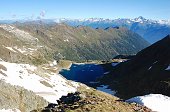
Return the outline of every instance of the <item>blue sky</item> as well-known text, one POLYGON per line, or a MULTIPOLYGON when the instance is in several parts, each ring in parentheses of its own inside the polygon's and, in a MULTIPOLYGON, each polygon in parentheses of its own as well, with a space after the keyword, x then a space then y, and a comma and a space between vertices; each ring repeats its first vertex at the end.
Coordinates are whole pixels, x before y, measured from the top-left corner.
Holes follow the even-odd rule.
POLYGON ((52 18, 89 18, 93 17, 102 18, 112 18, 110 19, 119 18, 134 18, 140 16, 151 19, 170 19, 170 0, 0 0, 0 19, 28 19, 45 18, 43 19, 52 18))

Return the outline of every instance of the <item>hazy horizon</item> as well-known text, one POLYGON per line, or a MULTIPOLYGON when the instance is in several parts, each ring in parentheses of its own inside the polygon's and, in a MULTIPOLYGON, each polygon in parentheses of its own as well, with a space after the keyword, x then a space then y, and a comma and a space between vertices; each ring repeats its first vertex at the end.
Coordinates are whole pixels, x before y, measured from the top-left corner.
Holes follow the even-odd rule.
MULTIPOLYGON (((122 19, 135 19, 141 17, 145 18, 145 19, 154 20, 160 20, 158 19, 151 19, 143 17, 144 16, 137 16, 139 17, 131 18, 127 18, 129 17, 125 18, 126 17, 121 18, 102 18, 96 17, 82 18, 66 18, 62 17, 52 18, 34 18, 36 19, 27 18, 13 19, 15 18, 11 19, 0 19, 0 21, 18 21, 16 20, 21 21, 30 21, 43 20, 55 20, 59 19, 57 20, 61 19, 72 20, 80 20, 93 19, 101 19, 105 20, 110 19, 108 20, 122 19)), ((169 20, 167 19, 159 19, 162 20, 169 20)))

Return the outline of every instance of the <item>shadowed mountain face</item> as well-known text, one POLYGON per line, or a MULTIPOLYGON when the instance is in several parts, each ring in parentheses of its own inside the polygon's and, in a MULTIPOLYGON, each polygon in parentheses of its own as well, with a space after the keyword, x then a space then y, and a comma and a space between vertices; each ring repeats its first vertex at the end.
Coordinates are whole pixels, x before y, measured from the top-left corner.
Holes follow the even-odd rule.
POLYGON ((108 60, 119 54, 134 54, 141 50, 149 45, 149 43, 143 39, 138 35, 124 28, 115 28, 99 29, 95 29, 88 27, 84 27, 80 26, 75 28, 64 24, 47 24, 32 22, 26 22, 28 23, 23 23, 7 24, 9 25, 2 24, 0 27, 0 34, 2 42, 0 50, 5 51, 3 50, 8 50, 8 53, 2 54, 1 58, 5 60, 11 60, 15 61, 22 60, 20 61, 27 60, 34 60, 33 63, 40 64, 48 60, 56 59, 56 60, 60 59, 64 59, 76 61, 93 60, 108 60), (15 58, 17 59, 10 59, 15 58))
POLYGON ((159 93, 164 94, 170 96, 170 49, 169 44, 170 46, 170 35, 166 36, 166 37, 147 48, 138 53, 135 57, 128 61, 120 64, 113 70, 111 74, 103 78, 103 80, 110 80, 106 82, 111 82, 110 85, 114 85, 113 80, 118 82, 115 86, 115 87, 118 91, 118 95, 122 97, 123 98, 128 98, 136 96, 141 95, 152 93, 159 93))

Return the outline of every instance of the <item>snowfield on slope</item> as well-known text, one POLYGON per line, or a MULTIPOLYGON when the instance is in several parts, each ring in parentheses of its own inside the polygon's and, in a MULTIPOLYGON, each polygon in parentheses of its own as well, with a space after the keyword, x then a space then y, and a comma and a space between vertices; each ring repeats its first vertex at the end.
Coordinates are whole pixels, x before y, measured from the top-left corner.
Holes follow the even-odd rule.
POLYGON ((134 102, 145 106, 151 109, 153 110, 151 111, 162 112, 170 112, 170 97, 162 95, 163 94, 151 94, 143 96, 139 96, 126 100, 126 101, 130 103, 134 102))
POLYGON ((62 95, 66 95, 70 92, 75 92, 78 85, 74 83, 76 83, 77 82, 72 82, 67 80, 60 75, 52 72, 43 73, 43 72, 38 75, 36 71, 37 71, 38 68, 34 66, 32 66, 28 64, 21 64, 11 63, 0 61, 0 80, 2 80, 6 82, 6 83, 10 83, 11 85, 15 85, 23 87, 28 90, 30 90, 34 92, 36 94, 42 97, 47 100, 47 101, 52 103, 56 103, 56 100, 60 98, 62 95))
POLYGON ((0 112, 22 112, 20 110, 16 109, 4 109, 0 110, 0 112))

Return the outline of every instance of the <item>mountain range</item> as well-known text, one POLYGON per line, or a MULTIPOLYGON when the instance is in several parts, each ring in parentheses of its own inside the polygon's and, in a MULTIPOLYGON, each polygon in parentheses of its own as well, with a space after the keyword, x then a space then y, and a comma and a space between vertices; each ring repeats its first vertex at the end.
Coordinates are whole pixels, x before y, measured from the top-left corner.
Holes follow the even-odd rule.
POLYGON ((127 28, 132 31, 138 34, 144 38, 146 40, 151 43, 153 43, 161 39, 167 35, 170 34, 170 20, 155 20, 147 19, 141 16, 138 17, 133 19, 126 18, 112 19, 95 18, 81 19, 70 19, 66 18, 50 19, 29 20, 0 20, 0 23, 5 23, 9 24, 14 23, 17 21, 18 22, 24 23, 25 22, 33 22, 37 23, 41 22, 47 24, 64 23, 75 27, 80 26, 88 26, 94 28, 102 28, 104 29, 108 27, 123 27, 127 28))
POLYGON ((50 60, 56 60, 63 59, 75 61, 100 60, 110 60, 115 56, 121 54, 136 54, 136 53, 149 45, 150 44, 137 34, 125 28, 117 28, 109 27, 106 29, 96 29, 89 27, 80 26, 78 27, 74 27, 64 24, 54 24, 50 25, 48 24, 29 22, 24 23, 4 24, 0 24, 0 36, 1 38, 0 55, 3 60, 15 62, 28 62, 36 64, 41 64, 46 62, 50 60))
POLYGON ((113 19, 105 19, 99 18, 81 19, 59 19, 54 21, 59 22, 66 23, 73 26, 83 25, 84 26, 89 26, 95 28, 103 28, 119 26, 120 27, 125 27, 132 31, 137 33, 149 42, 152 43, 153 43, 159 40, 163 37, 164 37, 169 34, 170 34, 170 20, 155 20, 147 19, 141 16, 140 17, 132 19, 125 18, 113 19))

